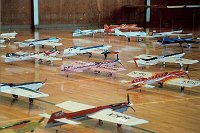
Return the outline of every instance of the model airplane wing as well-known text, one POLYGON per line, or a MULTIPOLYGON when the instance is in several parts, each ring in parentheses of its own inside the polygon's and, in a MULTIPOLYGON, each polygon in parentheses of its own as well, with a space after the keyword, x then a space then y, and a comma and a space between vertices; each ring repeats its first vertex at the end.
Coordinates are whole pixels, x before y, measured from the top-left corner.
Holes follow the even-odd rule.
POLYGON ((64 45, 62 43, 52 42, 48 42, 44 44, 41 45, 54 46, 59 46, 64 45))
POLYGON ((50 61, 57 60, 62 60, 62 58, 52 57, 53 56, 48 56, 41 54, 37 54, 30 56, 37 59, 48 60, 52 60, 50 61))
POLYGON ((56 105, 56 106, 70 111, 74 112, 83 110, 88 109, 96 107, 94 106, 88 105, 76 102, 70 101, 65 101, 65 102, 57 104, 56 105))
POLYGON ((127 74, 128 76, 136 78, 136 77, 140 77, 147 78, 153 75, 151 74, 153 73, 147 72, 137 71, 133 71, 127 74))
POLYGON ((9 89, 0 89, 0 91, 5 93, 17 95, 30 98, 36 98, 43 97, 47 97, 50 95, 41 92, 39 91, 34 90, 30 89, 27 87, 13 87, 9 89))
POLYGON ((185 87, 191 87, 200 86, 200 81, 193 80, 182 78, 175 78, 173 79, 167 80, 165 83, 172 85, 175 85, 185 87))
POLYGON ((112 66, 104 65, 103 65, 96 67, 92 67, 91 70, 96 71, 104 72, 108 72, 113 73, 126 70, 125 68, 116 67, 112 66))
POLYGON ((166 62, 173 63, 188 64, 192 64, 200 62, 198 60, 194 60, 181 58, 175 58, 171 57, 173 58, 168 58, 162 61, 166 62))
POLYGON ((93 114, 88 116, 89 117, 95 119, 101 120, 114 123, 123 124, 128 126, 132 126, 142 124, 147 123, 149 122, 143 119, 141 119, 127 115, 125 115, 125 114, 113 111, 110 109, 104 109, 106 110, 102 110, 97 112, 93 114))

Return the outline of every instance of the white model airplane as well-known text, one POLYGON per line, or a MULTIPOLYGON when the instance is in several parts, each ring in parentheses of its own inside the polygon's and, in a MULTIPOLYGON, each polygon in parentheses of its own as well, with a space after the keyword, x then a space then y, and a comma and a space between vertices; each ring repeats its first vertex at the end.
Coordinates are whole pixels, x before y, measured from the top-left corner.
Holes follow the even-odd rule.
MULTIPOLYGON (((139 32, 141 31, 137 32, 121 32, 120 30, 116 29, 115 28, 115 33, 114 34, 118 36, 124 36, 128 38, 128 41, 130 41, 130 37, 137 37, 138 39, 138 43, 141 39, 139 38, 154 38, 159 37, 168 36, 175 33, 180 33, 182 32, 182 30, 176 31, 167 32, 153 33, 154 34, 150 36, 145 32, 139 32)), ((178 35, 180 34, 176 34, 178 35)))
POLYGON ((53 50, 49 50, 51 51, 37 52, 39 53, 29 52, 21 52, 21 51, 14 53, 8 53, 5 55, 0 56, 3 58, 4 58, 6 63, 11 62, 21 61, 26 60, 32 60, 37 59, 39 62, 40 63, 44 61, 45 59, 48 63, 52 63, 54 61, 58 60, 62 60, 62 58, 55 57, 58 53, 59 55, 59 51, 53 50))
POLYGON ((94 34, 98 32, 100 33, 104 33, 104 29, 88 30, 84 30, 76 29, 73 33, 73 37, 75 37, 87 35, 92 35, 94 38, 94 34))
POLYGON ((7 46, 5 44, 4 46, 5 40, 1 40, 0 38, 0 48, 3 48, 7 46))
POLYGON ((174 53, 172 54, 164 55, 164 56, 148 55, 144 54, 137 56, 134 57, 133 60, 127 61, 133 64, 134 62, 137 67, 143 67, 149 65, 155 65, 159 63, 163 63, 164 68, 166 63, 166 62, 173 63, 179 63, 180 65, 181 70, 183 68, 183 64, 192 64, 200 62, 197 60, 186 59, 182 57, 186 54, 184 53, 174 53))
POLYGON ((55 105, 63 109, 65 109, 73 112, 71 113, 65 113, 61 111, 50 114, 52 115, 45 114, 47 113, 39 114, 42 116, 49 119, 46 126, 44 127, 49 128, 66 124, 73 124, 71 125, 81 124, 80 120, 81 121, 89 119, 95 119, 99 120, 99 125, 102 125, 104 120, 105 121, 115 123, 116 123, 119 128, 123 123, 123 125, 132 126, 148 123, 148 121, 128 115, 122 113, 128 110, 128 108, 132 108, 135 111, 132 106, 132 103, 130 103, 129 98, 129 96, 127 96, 127 102, 111 104, 110 105, 100 106, 97 107, 80 103, 71 101, 66 101, 62 103, 55 105))
POLYGON ((0 34, 0 38, 3 38, 5 41, 7 39, 9 41, 14 38, 15 38, 18 33, 17 33, 14 31, 15 32, 5 33, 0 34))
POLYGON ((65 49, 63 53, 63 57, 76 56, 74 55, 85 54, 89 54, 89 57, 93 56, 92 55, 92 53, 101 54, 103 54, 105 57, 106 60, 108 54, 119 54, 119 52, 111 51, 108 49, 113 46, 107 45, 95 45, 97 46, 83 47, 79 46, 75 46, 70 48, 65 49))
POLYGON ((19 44, 19 47, 30 47, 38 45, 42 45, 42 46, 46 45, 47 46, 51 46, 55 47, 55 50, 57 46, 61 46, 63 44, 58 42, 62 39, 61 38, 53 37, 50 38, 38 39, 39 40, 35 39, 30 39, 26 40, 23 42, 15 42, 15 44, 19 44))
POLYGON ((44 85, 46 80, 45 81, 39 82, 34 82, 18 83, 2 83, 1 81, 0 92, 11 94, 12 94, 15 99, 17 99, 19 95, 20 96, 27 97, 29 98, 29 102, 32 103, 34 102, 32 101, 36 98, 44 97, 48 97, 50 95, 41 92, 39 91, 42 86, 44 85))
MULTIPOLYGON (((187 75, 189 79, 188 70, 188 66, 185 71, 181 70, 179 71, 167 72, 157 73, 153 74, 149 72, 135 71, 133 71, 127 74, 129 76, 134 78, 131 82, 131 86, 126 90, 136 89, 142 87, 149 88, 153 88, 154 86, 150 85, 156 82, 161 86, 159 87, 163 87, 163 84, 167 84, 181 86, 181 91, 184 91, 185 86, 186 87, 190 87, 200 86, 200 81, 193 80, 184 78, 181 78, 186 75, 187 75)), ((125 83, 129 83, 130 81, 123 80, 120 82, 125 83)))
POLYGON ((111 75, 114 73, 121 71, 123 71, 126 69, 119 67, 115 66, 119 63, 121 64, 119 60, 113 60, 115 61, 110 60, 112 61, 108 60, 110 61, 98 62, 90 62, 76 61, 71 63, 63 64, 61 67, 61 71, 65 74, 67 74, 71 72, 83 72, 88 70, 92 70, 92 71, 100 73, 101 72, 109 73, 111 75))

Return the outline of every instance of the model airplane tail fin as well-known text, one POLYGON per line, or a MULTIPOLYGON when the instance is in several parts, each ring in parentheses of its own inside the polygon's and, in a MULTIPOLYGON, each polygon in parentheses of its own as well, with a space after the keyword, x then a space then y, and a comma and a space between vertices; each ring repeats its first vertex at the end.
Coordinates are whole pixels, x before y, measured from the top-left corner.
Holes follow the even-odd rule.
MULTIPOLYGON (((61 123, 56 121, 56 119, 60 119, 60 118, 64 117, 65 113, 61 111, 57 111, 59 112, 52 113, 48 121, 46 126, 44 127, 46 128, 55 127, 53 126, 63 125, 61 123)), ((63 122, 63 124, 64 124, 64 123, 63 122)))
POLYGON ((124 35, 124 33, 117 29, 113 30, 115 31, 115 35, 119 36, 120 35, 124 35))

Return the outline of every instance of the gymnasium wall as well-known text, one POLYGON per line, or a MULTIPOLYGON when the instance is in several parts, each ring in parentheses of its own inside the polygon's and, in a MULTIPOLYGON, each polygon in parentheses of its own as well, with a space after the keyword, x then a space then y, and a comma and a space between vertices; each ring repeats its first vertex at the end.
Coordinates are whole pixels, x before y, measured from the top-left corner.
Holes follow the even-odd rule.
MULTIPOLYGON (((57 24, 55 25, 64 24, 87 24, 102 25, 106 23, 108 24, 133 23, 143 23, 144 19, 144 14, 137 17, 132 17, 130 14, 124 7, 126 5, 145 4, 143 0, 39 0, 39 25, 52 25, 57 24)), ((33 0, 1 0, 1 25, 33 25, 33 7, 32 9, 33 0)))

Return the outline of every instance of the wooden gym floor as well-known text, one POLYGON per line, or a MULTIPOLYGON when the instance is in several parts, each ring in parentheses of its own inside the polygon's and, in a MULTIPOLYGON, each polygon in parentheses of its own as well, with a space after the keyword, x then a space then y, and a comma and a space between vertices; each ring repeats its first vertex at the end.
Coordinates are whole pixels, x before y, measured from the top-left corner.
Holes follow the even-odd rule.
MULTIPOLYGON (((120 50, 119 58, 126 69, 127 70, 116 74, 114 77, 109 77, 105 74, 96 75, 92 72, 76 73, 70 74, 68 78, 60 73, 60 65, 69 60, 102 61, 105 58, 101 55, 94 55, 89 59, 87 55, 81 55, 68 58, 63 58, 63 61, 54 62, 54 65, 40 64, 35 64, 35 61, 25 61, 10 63, 5 63, 1 58, 1 68, 0 75, 1 82, 12 82, 16 83, 47 80, 46 85, 41 88, 41 91, 50 95, 49 97, 45 98, 36 99, 33 105, 30 106, 27 98, 19 97, 18 101, 13 102, 13 99, 11 95, 0 93, 0 124, 2 125, 8 122, 11 122, 19 120, 32 116, 36 116, 42 112, 50 113, 61 110, 53 105, 68 100, 96 106, 104 105, 126 101, 127 92, 130 96, 131 102, 133 102, 136 113, 130 109, 124 113, 140 118, 142 118, 149 121, 149 123, 133 127, 122 126, 122 128, 117 128, 116 124, 105 122, 103 126, 98 126, 97 124, 98 120, 90 120, 84 121, 79 125, 65 125, 61 127, 46 129, 43 127, 46 125, 47 119, 34 131, 37 133, 55 133, 57 128, 60 133, 68 132, 71 133, 83 133, 87 132, 104 133, 114 132, 123 133, 132 133, 130 132, 143 133, 155 132, 164 133, 195 133, 200 132, 200 91, 199 87, 190 88, 186 88, 184 93, 180 93, 180 87, 175 86, 165 85, 164 88, 159 88, 157 83, 155 88, 151 89, 142 88, 142 93, 138 90, 126 91, 129 85, 118 82, 123 79, 130 80, 132 79, 125 75, 134 70, 143 70, 127 62, 137 55, 142 54, 150 54, 159 55, 168 54, 174 52, 180 52, 181 48, 177 45, 170 45, 165 48, 158 45, 153 45, 149 40, 147 44, 143 42, 139 44, 133 39, 128 43, 126 38, 107 35, 104 37, 98 33, 94 38, 90 37, 83 37, 73 38, 71 31, 59 30, 43 30, 35 33, 41 38, 56 36, 62 38, 61 42, 65 45, 57 48, 60 50, 74 45, 89 46, 100 44, 112 45, 111 50, 120 50)), ((143 71, 159 72, 179 70, 179 64, 167 64, 167 68, 161 68, 161 65, 151 66, 144 69, 143 71)), ((185 58, 194 59, 199 60, 200 55, 199 53, 200 49, 198 44, 189 49, 185 48, 183 49, 186 54, 185 58)), ((189 74, 192 79, 200 80, 200 63, 191 65, 189 69, 189 74)), ((34 33, 29 31, 16 31, 19 33, 15 40, 18 41, 22 41, 26 39, 34 38, 34 33)), ((1 55, 2 55, 8 52, 15 52, 19 50, 13 42, 7 43, 6 42, 7 48, 1 48, 1 55)), ((39 49, 43 51, 42 48, 21 48, 21 51, 33 51, 39 49)), ((107 59, 115 59, 115 55, 109 55, 107 59)), ((44 47, 45 50, 52 49, 49 47, 44 47)), ((66 109, 62 111, 68 112, 66 109)))

